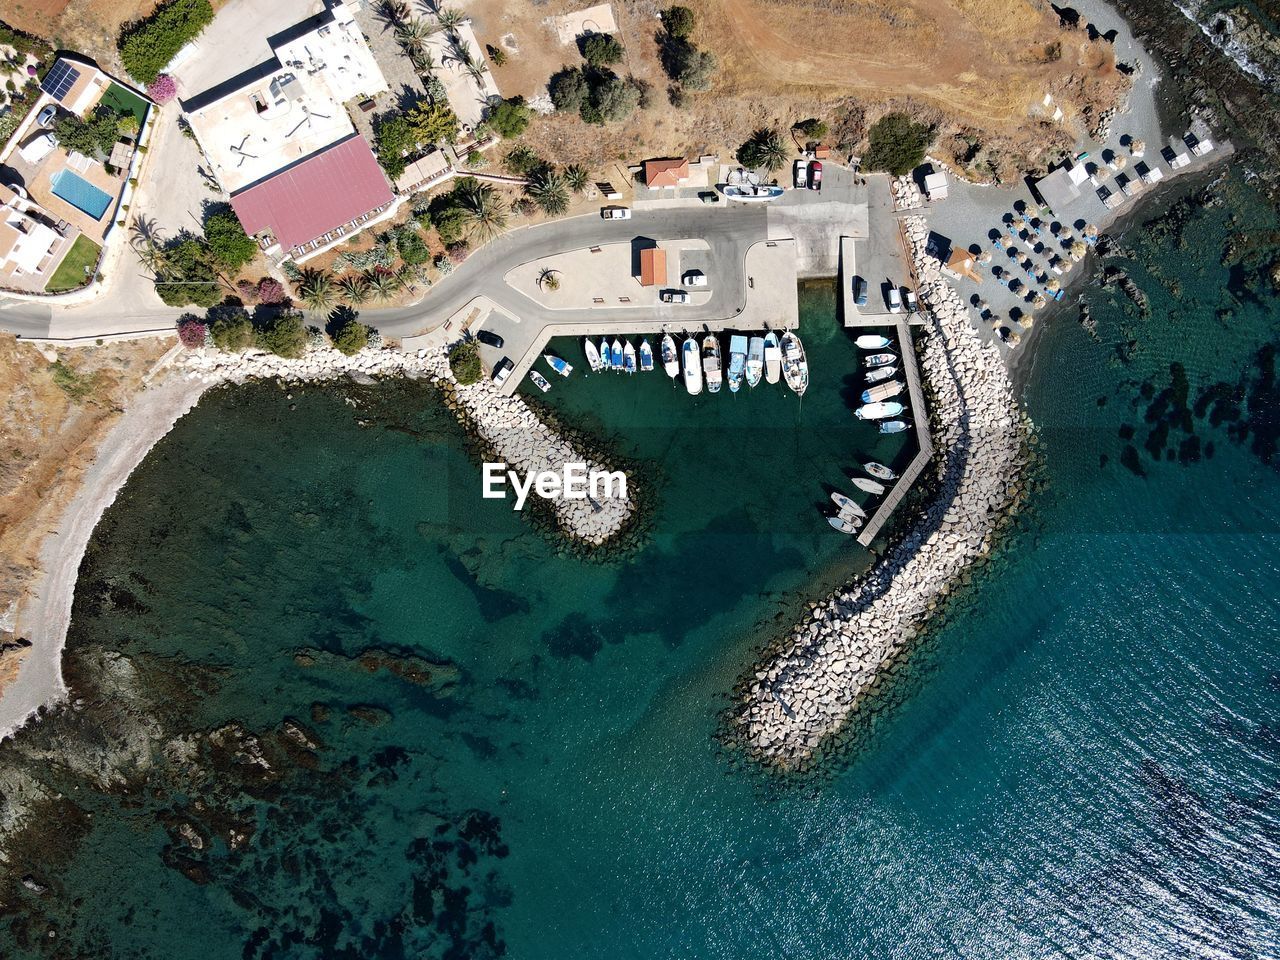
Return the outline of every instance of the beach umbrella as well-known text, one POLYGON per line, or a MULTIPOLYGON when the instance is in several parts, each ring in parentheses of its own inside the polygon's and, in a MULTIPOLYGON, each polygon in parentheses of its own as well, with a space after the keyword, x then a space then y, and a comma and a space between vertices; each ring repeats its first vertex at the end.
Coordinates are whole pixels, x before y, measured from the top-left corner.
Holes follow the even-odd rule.
POLYGON ((1035 318, 1031 316, 1026 316, 1020 320, 1020 324, 1024 331, 1024 332, 1029 331, 1035 326, 1035 318))
POLYGON ((992 254, 988 251, 982 251, 978 256, 978 262, 985 264, 991 262, 992 258, 992 254))
POLYGON ((1045 285, 1050 292, 1055 293, 1061 289, 1061 283, 1055 278, 1050 278, 1045 285))
POLYGON ((1087 223, 1084 228, 1083 232, 1086 237, 1092 237, 1096 238, 1098 235, 1098 229, 1093 223, 1087 223))
POLYGON ((1113 160, 1110 165, 1113 170, 1118 171, 1124 169, 1127 165, 1127 158, 1123 156, 1118 155, 1113 160))
MULTIPOLYGON (((1037 294, 1033 301, 1033 308, 1038 310, 1042 309, 1046 306, 1047 302, 1046 298, 1041 294, 1037 294)), ((1023 323, 1024 328, 1031 318, 1029 318, 1023 323)))
POLYGON ((1077 240, 1071 245, 1070 252, 1070 256, 1075 260, 1081 260, 1085 255, 1087 251, 1087 245, 1081 241, 1077 240))
POLYGON ((1133 156, 1140 157, 1144 155, 1145 151, 1145 142, 1140 139, 1133 139, 1130 143, 1130 151, 1133 156))

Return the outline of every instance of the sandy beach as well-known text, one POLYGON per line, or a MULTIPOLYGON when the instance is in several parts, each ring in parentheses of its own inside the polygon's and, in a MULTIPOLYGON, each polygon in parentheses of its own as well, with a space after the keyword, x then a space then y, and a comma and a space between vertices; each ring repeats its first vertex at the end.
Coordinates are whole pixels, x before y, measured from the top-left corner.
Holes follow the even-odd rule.
POLYGON ((61 670, 61 657, 68 629, 79 568, 93 529, 132 473, 159 440, 196 404, 208 384, 168 373, 138 394, 103 440, 94 459, 56 529, 45 538, 40 557, 42 573, 34 589, 17 610, 16 634, 30 640, 31 646, 16 677, 0 698, 0 739, 8 737, 44 707, 61 701, 67 693, 61 670))

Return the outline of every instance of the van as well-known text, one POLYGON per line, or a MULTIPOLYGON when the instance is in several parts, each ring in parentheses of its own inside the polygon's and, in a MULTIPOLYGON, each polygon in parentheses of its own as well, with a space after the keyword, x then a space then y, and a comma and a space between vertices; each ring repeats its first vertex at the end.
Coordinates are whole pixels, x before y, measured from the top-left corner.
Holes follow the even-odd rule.
POLYGON ((890 312, 896 314, 902 312, 902 299, 899 290, 896 286, 890 286, 888 294, 888 308, 890 312))
POLYGON ((44 132, 33 138, 24 146, 19 151, 21 157, 26 163, 34 165, 38 164, 51 154, 59 143, 54 133, 44 132))

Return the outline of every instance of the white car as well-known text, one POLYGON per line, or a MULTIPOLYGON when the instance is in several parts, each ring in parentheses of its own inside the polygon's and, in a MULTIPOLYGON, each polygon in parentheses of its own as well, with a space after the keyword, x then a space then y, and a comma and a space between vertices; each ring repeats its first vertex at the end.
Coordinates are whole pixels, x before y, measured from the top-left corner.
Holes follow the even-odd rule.
POLYGON ((631 211, 629 208, 620 206, 609 206, 601 209, 601 215, 603 219, 610 220, 627 220, 631 219, 631 211))
POLYGON ((690 295, 684 291, 675 291, 669 290, 662 293, 661 298, 663 302, 685 304, 690 302, 690 295))
POLYGON ((706 275, 700 271, 688 271, 684 276, 683 280, 684 286, 695 287, 704 287, 708 286, 708 279, 706 275))
POLYGON ((495 366, 493 370, 492 380, 495 386, 502 386, 511 374, 514 364, 508 357, 503 357, 495 366))
POLYGON ((808 175, 808 161, 799 159, 795 161, 793 171, 794 185, 796 189, 804 189, 807 187, 808 175))
POLYGON ((49 104, 40 112, 37 118, 37 125, 42 127, 47 126, 53 121, 57 114, 57 109, 55 105, 49 104))
POLYGON ((899 290, 896 286, 891 286, 888 292, 888 307, 890 312, 896 314, 902 312, 902 299, 899 290))

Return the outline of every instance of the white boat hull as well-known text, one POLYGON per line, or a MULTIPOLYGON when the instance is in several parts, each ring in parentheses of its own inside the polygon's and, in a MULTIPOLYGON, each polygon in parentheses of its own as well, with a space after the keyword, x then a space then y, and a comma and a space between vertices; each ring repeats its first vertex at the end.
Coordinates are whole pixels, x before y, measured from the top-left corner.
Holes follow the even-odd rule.
POLYGON ((864 420, 879 420, 897 416, 905 410, 902 404, 895 402, 880 402, 876 403, 869 403, 855 410, 855 416, 864 420))
POLYGON ((695 341, 691 339, 686 341, 682 348, 683 368, 683 377, 687 392, 691 395, 697 395, 701 393, 703 388, 703 380, 700 362, 700 352, 695 341))
POLYGON ((781 379, 781 354, 776 335, 771 332, 765 338, 764 356, 765 370, 765 378, 768 383, 773 384, 779 383, 781 379))
POLYGON ((856 338, 855 343, 859 349, 868 350, 879 350, 884 348, 890 346, 891 342, 888 338, 881 335, 863 335, 856 338))

